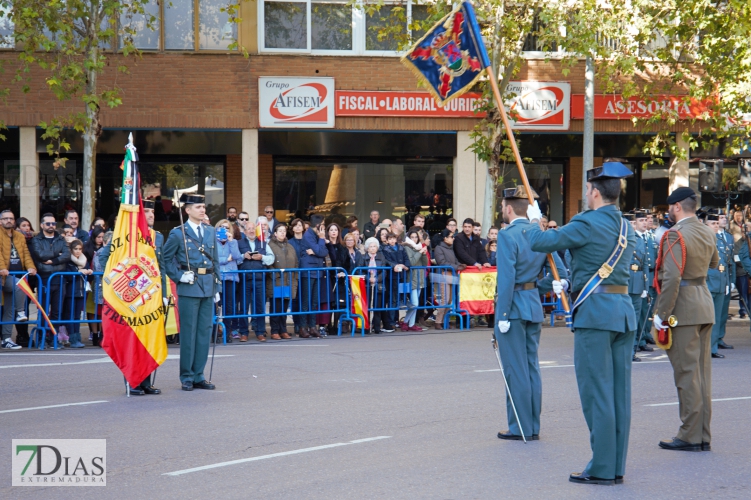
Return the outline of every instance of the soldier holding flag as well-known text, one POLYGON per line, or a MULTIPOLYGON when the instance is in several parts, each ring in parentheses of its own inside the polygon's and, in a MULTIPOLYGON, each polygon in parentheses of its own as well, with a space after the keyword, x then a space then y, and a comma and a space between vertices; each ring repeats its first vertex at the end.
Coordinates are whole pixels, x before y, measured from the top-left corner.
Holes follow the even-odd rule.
POLYGON ((216 387, 205 380, 203 373, 208 357, 214 310, 214 301, 218 301, 219 266, 216 234, 214 227, 202 224, 206 211, 204 195, 183 193, 180 198, 180 202, 185 208, 188 219, 182 226, 172 229, 164 246, 162 255, 167 275, 177 284, 178 305, 180 322, 180 378, 183 390, 191 391, 195 388, 212 390, 216 387))

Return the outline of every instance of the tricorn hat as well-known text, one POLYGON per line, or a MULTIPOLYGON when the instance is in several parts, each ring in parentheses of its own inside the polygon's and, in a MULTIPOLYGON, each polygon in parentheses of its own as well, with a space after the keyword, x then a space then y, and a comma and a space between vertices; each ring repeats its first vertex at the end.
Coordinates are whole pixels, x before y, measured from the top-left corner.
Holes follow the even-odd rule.
POLYGON ((153 209, 155 208, 155 204, 154 200, 148 200, 144 199, 142 200, 143 208, 146 209, 153 209))
POLYGON ((622 213, 622 218, 628 221, 632 221, 631 222, 635 221, 635 217, 636 218, 633 212, 626 212, 622 213))
POLYGON ((635 209, 631 212, 633 212, 635 219, 644 218, 648 218, 651 214, 652 213, 648 210, 642 209, 635 209))
POLYGON ((633 172, 621 162, 606 162, 600 167, 593 168, 587 171, 587 181, 602 179, 619 179, 633 176, 633 172))
MULTIPOLYGON (((503 190, 503 199, 529 199, 527 191, 524 185, 517 185, 516 187, 503 190)), ((532 196, 535 199, 539 198, 539 195, 530 186, 532 196)))
POLYGON ((184 193, 180 196, 180 200, 181 205, 200 204, 205 204, 205 196, 200 194, 190 193, 184 193))

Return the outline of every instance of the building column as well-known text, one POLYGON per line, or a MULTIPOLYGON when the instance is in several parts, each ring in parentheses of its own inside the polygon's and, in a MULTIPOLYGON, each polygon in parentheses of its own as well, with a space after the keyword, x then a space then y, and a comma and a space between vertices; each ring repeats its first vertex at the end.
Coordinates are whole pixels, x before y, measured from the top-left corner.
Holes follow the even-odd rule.
POLYGON ((689 144, 682 136, 682 134, 677 134, 676 139, 676 146, 684 151, 687 159, 681 160, 676 157, 672 157, 669 169, 669 190, 668 195, 679 187, 689 187, 689 144))
POLYGON ((255 220, 258 216, 259 194, 258 169, 258 129, 242 129, 242 209, 248 213, 251 220, 255 220))
POLYGON ((477 174, 478 168, 485 167, 477 159, 474 153, 467 149, 472 143, 469 131, 457 131, 457 151, 453 166, 453 216, 458 222, 459 227, 461 227, 461 221, 466 218, 477 218, 477 207, 479 202, 481 208, 484 201, 484 176, 481 177, 482 183, 481 189, 478 191, 477 174))
POLYGON ((20 217, 24 217, 31 221, 33 227, 38 227, 40 219, 39 170, 39 164, 38 155, 36 149, 36 131, 35 127, 20 127, 20 150, 19 159, 20 166, 19 170, 20 182, 20 217))

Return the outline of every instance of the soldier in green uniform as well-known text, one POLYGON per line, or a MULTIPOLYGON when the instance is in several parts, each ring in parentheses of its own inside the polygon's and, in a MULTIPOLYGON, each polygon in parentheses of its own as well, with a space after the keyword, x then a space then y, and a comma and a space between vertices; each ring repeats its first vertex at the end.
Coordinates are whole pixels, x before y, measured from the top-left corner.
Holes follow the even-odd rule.
MULTIPOLYGON (((737 271, 735 264, 735 248, 733 235, 726 231, 728 223, 726 211, 722 208, 716 208, 711 211, 719 215, 719 229, 718 234, 720 239, 724 240, 725 245, 731 255, 728 259, 728 270, 730 277, 730 292, 735 291, 736 287, 737 271)), ((727 321, 729 317, 729 310, 731 293, 727 293, 723 305, 723 313, 721 327, 718 333, 717 341, 713 343, 714 353, 719 349, 733 349, 734 347, 724 342, 727 321)))
MULTIPOLYGON (((644 267, 646 254, 646 248, 645 241, 641 238, 637 238, 634 251, 630 259, 628 291, 634 310, 636 318, 639 318, 643 311, 647 307, 646 303, 648 291, 647 290, 646 275, 644 267)), ((637 227, 636 211, 628 213, 624 213, 623 218, 631 223, 635 231, 637 227)), ((634 351, 632 361, 638 362, 641 360, 636 355, 639 349, 639 336, 635 334, 634 351)), ((640 218, 639 223, 639 228, 646 219, 640 218)), ((638 327, 642 326, 638 323, 638 327)))
POLYGON ((164 246, 163 259, 167 274, 177 285, 177 292, 180 323, 180 378, 183 390, 191 392, 194 388, 214 390, 215 386, 205 380, 203 373, 208 357, 214 310, 214 302, 218 301, 219 270, 216 235, 213 227, 201 224, 205 214, 205 201, 203 195, 191 194, 183 194, 180 199, 189 218, 182 227, 174 228, 170 233, 164 246))
MULTIPOLYGON (((152 230, 155 219, 154 208, 156 203, 152 200, 142 200, 143 208, 146 220, 149 227, 152 231, 153 242, 155 246, 155 251, 160 272, 163 302, 166 308, 167 302, 167 283, 162 256, 162 252, 164 243, 164 237, 160 232, 152 230)), ((151 384, 151 374, 138 386, 130 389, 130 395, 145 395, 143 394, 158 395, 162 391, 151 384)), ((106 245, 99 253, 99 262, 102 268, 106 268, 109 257, 111 253, 111 245, 106 245)))
MULTIPOLYGON (((569 480, 576 483, 609 485, 622 482, 625 471, 631 416, 631 368, 636 322, 633 306, 628 293, 630 258, 636 245, 633 228, 623 220, 616 203, 621 191, 621 179, 633 175, 622 163, 607 162, 587 172, 587 202, 591 209, 573 217, 569 223, 555 231, 542 231, 533 223, 525 234, 533 251, 548 253, 569 248, 571 256, 575 367, 582 408, 590 433, 590 440, 593 456, 583 472, 571 474, 569 480)), ((533 221, 540 218, 539 210, 533 205, 527 215, 533 221)))
MULTIPOLYGON (((506 440, 521 440, 523 432, 527 440, 539 440, 542 389, 538 353, 541 327, 544 317, 539 295, 553 290, 560 295, 566 286, 560 281, 554 281, 551 272, 546 277, 544 271, 547 266, 547 258, 545 254, 531 251, 524 235, 531 225, 525 216, 529 204, 526 190, 523 185, 504 190, 502 205, 502 217, 508 228, 498 233, 497 287, 498 295, 495 317, 499 320, 494 331, 510 392, 520 418, 517 422, 511 403, 507 398, 507 411, 509 430, 498 432, 498 438, 506 440)), ((567 272, 555 253, 556 264, 561 280, 567 278, 567 272)))
MULTIPOLYGON (((654 273, 657 257, 659 250, 659 241, 656 235, 656 229, 659 224, 655 219, 656 214, 652 214, 649 209, 641 209, 647 216, 647 229, 643 234, 646 244, 646 254, 644 268, 647 275, 648 293, 647 307, 642 310, 642 314, 638 318, 638 328, 642 328, 641 332, 637 331, 637 337, 640 336, 645 341, 644 345, 655 345, 655 341, 651 334, 651 323, 645 319, 648 317, 652 318, 655 301, 656 303, 657 292, 654 286, 654 273)), ((640 235, 637 230, 637 237, 640 235)))

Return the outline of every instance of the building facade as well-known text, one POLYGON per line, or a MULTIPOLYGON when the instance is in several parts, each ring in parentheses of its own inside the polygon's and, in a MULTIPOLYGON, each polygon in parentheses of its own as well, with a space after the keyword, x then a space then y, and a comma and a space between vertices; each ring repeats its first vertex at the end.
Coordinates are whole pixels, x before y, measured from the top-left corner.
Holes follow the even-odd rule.
MULTIPOLYGON (((314 212, 358 216, 364 222, 373 208, 385 216, 400 216, 417 211, 427 214, 483 219, 487 167, 472 154, 470 133, 477 122, 472 94, 441 110, 419 87, 413 74, 400 63, 394 44, 374 37, 372 29, 384 20, 341 2, 260 0, 242 4, 242 22, 236 27, 221 16, 219 0, 175 0, 168 5, 153 3, 153 11, 161 20, 156 32, 140 31, 135 43, 143 50, 143 57, 126 59, 114 53, 98 85, 122 88, 123 106, 101 110, 103 132, 98 145, 96 174, 97 214, 104 218, 117 211, 120 164, 129 131, 133 132, 140 157, 145 196, 161 200, 156 226, 164 230, 178 221, 172 202, 182 191, 206 193, 211 219, 217 221, 231 205, 254 216, 272 204, 280 221, 314 212), (249 52, 249 58, 225 49, 234 35, 249 52), (127 75, 114 71, 120 62, 130 67, 127 75)), ((529 52, 517 78, 523 96, 514 104, 522 152, 533 187, 541 194, 543 208, 551 218, 565 222, 578 211, 581 203, 584 66, 580 63, 565 78, 556 59, 545 62, 543 55, 529 52)), ((0 143, 2 170, 2 204, 35 222, 46 211, 61 216, 66 208, 81 208, 82 138, 72 132, 66 134, 72 146, 63 168, 49 156, 38 123, 80 109, 77 101, 58 102, 45 87, 43 72, 34 69, 31 92, 24 94, 16 87, 2 108, 2 119, 9 128, 6 141, 0 143)), ((618 96, 597 96, 595 130, 595 167, 606 158, 620 158, 637 174, 624 185, 623 207, 662 205, 671 189, 683 185, 697 186, 698 164, 666 157, 663 166, 652 166, 642 150, 646 138, 632 125, 631 117, 644 115, 651 103, 625 101, 618 96)), ((12 68, 17 55, 12 46, 0 50, 0 57, 12 68)), ((407 2, 409 16, 423 16, 422 7, 407 2)), ((673 127, 679 134, 689 125, 681 121, 673 127)), ((516 178, 512 169, 505 177, 510 184, 516 178)), ((687 118, 694 111, 679 109, 687 118)))

